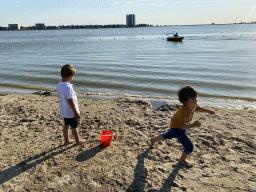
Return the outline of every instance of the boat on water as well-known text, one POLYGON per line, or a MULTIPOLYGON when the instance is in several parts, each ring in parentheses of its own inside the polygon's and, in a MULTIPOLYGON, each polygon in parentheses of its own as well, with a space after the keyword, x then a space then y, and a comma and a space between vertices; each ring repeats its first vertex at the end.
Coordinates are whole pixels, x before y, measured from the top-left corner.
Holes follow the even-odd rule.
POLYGON ((184 37, 178 35, 178 33, 175 33, 175 34, 171 36, 170 34, 174 34, 172 33, 168 33, 165 35, 169 36, 167 37, 167 41, 181 42, 182 41, 184 37))

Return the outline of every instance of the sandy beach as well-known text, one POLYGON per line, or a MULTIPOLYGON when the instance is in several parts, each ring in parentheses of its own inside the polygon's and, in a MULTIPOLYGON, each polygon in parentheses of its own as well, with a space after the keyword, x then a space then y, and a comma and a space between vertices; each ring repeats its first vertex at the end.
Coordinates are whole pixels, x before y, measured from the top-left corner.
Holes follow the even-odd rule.
POLYGON ((254 110, 246 109, 240 110, 217 107, 212 107, 216 115, 198 113, 194 116, 194 120, 199 119, 202 123, 201 127, 191 129, 187 132, 196 147, 187 161, 194 163, 194 167, 189 169, 184 167, 177 162, 183 149, 180 143, 175 139, 161 142, 155 145, 155 149, 149 149, 150 139, 168 129, 171 118, 180 105, 170 104, 158 109, 153 109, 147 102, 121 97, 115 100, 78 98, 78 102, 81 113, 81 124, 79 129, 81 137, 87 141, 84 145, 77 146, 73 145, 63 146, 63 138, 62 133, 63 121, 59 112, 58 97, 32 94, 13 94, 9 95, 1 94, 0 99, 0 143, 0 191, 24 192, 29 191, 69 191, 76 192, 91 191, 95 192, 122 191, 148 191, 152 192, 177 191, 214 191, 218 192, 231 191, 256 191, 256 161, 255 157, 256 151, 256 115, 254 110), (109 130, 115 132, 111 146, 104 148, 101 144, 100 131, 109 130))

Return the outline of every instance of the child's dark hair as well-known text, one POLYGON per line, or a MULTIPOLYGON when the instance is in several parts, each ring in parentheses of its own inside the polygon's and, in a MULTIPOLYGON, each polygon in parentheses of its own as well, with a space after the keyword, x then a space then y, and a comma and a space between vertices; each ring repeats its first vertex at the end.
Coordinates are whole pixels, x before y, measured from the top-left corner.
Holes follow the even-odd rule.
POLYGON ((64 78, 68 77, 75 76, 76 72, 76 71, 75 67, 71 66, 73 65, 67 64, 63 66, 61 70, 61 76, 64 78))
POLYGON ((197 92, 193 87, 189 86, 185 86, 181 88, 178 93, 179 101, 184 104, 186 102, 190 99, 188 98, 194 98, 198 96, 198 93, 197 92))

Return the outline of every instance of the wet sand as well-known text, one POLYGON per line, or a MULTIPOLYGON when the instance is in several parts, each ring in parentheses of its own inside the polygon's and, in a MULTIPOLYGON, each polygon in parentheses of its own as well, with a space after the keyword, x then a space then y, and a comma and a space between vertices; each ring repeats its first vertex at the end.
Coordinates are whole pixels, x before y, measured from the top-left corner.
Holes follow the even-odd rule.
POLYGON ((115 100, 94 99, 78 98, 81 115, 81 124, 79 129, 81 137, 87 141, 84 145, 77 146, 73 145, 63 146, 64 141, 62 134, 63 121, 59 112, 58 97, 32 94, 13 94, 9 95, 1 94, 0 99, 1 103, 0 110, 0 151, 1 155, 0 168, 0 191, 102 191, 203 191, 256 191, 256 173, 255 164, 256 145, 255 141, 256 135, 256 116, 254 110, 246 109, 239 110, 219 107, 211 107, 216 112, 215 116, 198 112, 193 118, 202 122, 202 127, 191 129, 187 132, 196 147, 187 160, 194 163, 194 167, 189 169, 184 167, 177 162, 183 149, 180 143, 175 139, 163 141, 155 145, 155 149, 149 149, 150 139, 168 129, 171 117, 180 106, 176 104, 169 104, 158 110, 151 107, 148 102, 137 100, 131 100, 121 97, 115 100), (104 130, 110 130, 116 132, 110 147, 101 146, 100 132, 104 130))

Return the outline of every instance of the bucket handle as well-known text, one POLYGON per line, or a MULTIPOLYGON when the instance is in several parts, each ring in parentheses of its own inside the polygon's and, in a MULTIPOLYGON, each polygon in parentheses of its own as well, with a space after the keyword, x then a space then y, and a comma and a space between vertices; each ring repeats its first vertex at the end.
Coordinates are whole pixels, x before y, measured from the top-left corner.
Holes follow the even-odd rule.
POLYGON ((116 134, 114 133, 111 135, 105 135, 101 134, 101 136, 114 136, 116 134))

